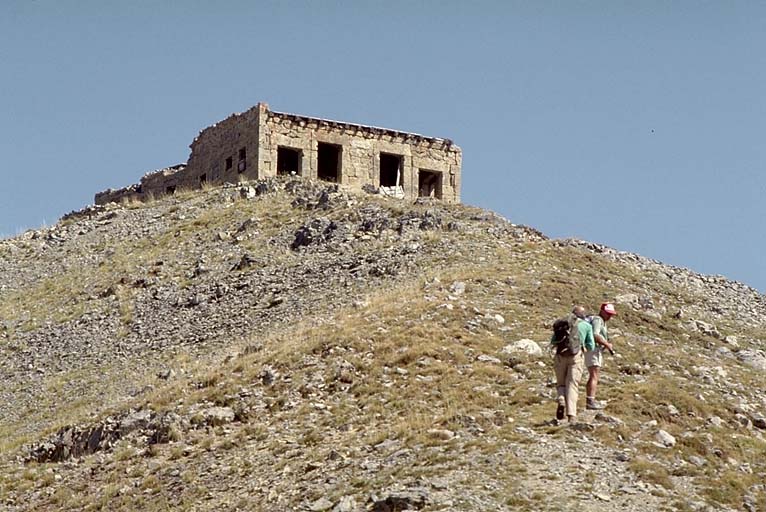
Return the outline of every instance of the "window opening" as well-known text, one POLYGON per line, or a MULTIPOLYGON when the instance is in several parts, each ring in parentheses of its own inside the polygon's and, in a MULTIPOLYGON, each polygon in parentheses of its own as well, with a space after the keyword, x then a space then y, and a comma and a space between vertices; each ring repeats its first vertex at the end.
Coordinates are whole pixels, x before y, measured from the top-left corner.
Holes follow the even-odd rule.
POLYGON ((421 170, 419 172, 418 183, 419 197, 433 197, 438 199, 442 199, 442 173, 437 171, 421 170))
POLYGON ((297 175, 301 175, 302 150, 282 146, 278 146, 277 153, 277 175, 289 175, 293 174, 297 175))
POLYGON ((199 181, 200 185, 204 185, 207 181, 207 175, 205 174, 203 174, 199 176, 199 181))
POLYGON ((238 173, 241 173, 246 170, 247 166, 246 159, 246 148, 242 147, 244 148, 239 149, 238 155, 239 159, 238 164, 238 173))
POLYGON ((402 181, 401 177, 402 171, 402 156, 393 154, 384 153, 380 153, 380 181, 379 185, 382 187, 396 187, 401 186, 402 181))
POLYGON ((233 166, 233 159, 232 157, 228 157, 225 161, 225 170, 230 170, 233 166))
POLYGON ((341 153, 342 149, 339 145, 324 143, 318 143, 317 166, 317 179, 334 182, 340 182, 341 172, 341 153))
POLYGON ((166 186, 166 195, 172 195, 174 194, 176 190, 176 185, 166 186))

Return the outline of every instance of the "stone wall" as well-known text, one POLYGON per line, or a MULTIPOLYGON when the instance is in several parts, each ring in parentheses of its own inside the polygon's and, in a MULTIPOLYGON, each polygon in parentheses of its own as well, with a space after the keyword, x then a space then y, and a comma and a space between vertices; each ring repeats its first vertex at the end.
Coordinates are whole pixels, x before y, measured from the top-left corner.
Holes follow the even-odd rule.
POLYGON ((201 131, 190 146, 191 154, 187 164, 159 170, 144 176, 140 184, 118 190, 110 190, 96 194, 96 204, 174 193, 177 189, 198 189, 206 183, 217 184, 264 178, 284 174, 297 174, 308 178, 332 181, 353 189, 371 186, 387 194, 414 200, 421 196, 436 197, 450 203, 460 202, 462 151, 450 140, 374 127, 270 111, 264 102, 243 113, 236 114, 201 131))
POLYGON ((400 159, 400 164, 397 182, 406 198, 413 199, 418 197, 420 171, 436 173, 440 180, 440 190, 434 190, 446 202, 460 202, 460 173, 462 156, 460 149, 449 140, 426 137, 383 129, 274 112, 269 112, 261 128, 259 162, 259 177, 278 175, 278 148, 290 148, 300 151, 301 160, 300 175, 319 180, 319 144, 328 144, 339 147, 340 166, 338 180, 340 184, 359 189, 364 185, 381 186, 381 154, 400 159))

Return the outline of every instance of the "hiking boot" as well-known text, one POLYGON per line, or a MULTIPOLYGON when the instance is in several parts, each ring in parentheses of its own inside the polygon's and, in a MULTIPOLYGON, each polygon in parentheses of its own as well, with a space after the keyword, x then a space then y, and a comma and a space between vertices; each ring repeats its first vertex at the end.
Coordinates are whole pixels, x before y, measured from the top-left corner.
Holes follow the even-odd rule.
POLYGON ((556 419, 559 420, 563 420, 565 416, 565 405, 560 403, 557 405, 556 414, 556 419))
POLYGON ((586 399, 586 409, 591 410, 601 410, 605 408, 605 405, 594 398, 590 398, 586 399))

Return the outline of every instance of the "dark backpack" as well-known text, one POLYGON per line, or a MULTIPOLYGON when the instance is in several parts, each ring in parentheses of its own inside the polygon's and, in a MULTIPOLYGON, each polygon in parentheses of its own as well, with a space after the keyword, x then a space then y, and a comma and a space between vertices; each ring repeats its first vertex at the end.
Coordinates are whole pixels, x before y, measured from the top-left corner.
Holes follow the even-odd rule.
POLYGON ((567 318, 556 320, 553 325, 553 333, 556 350, 556 355, 571 356, 577 355, 581 349, 581 342, 579 332, 577 328, 577 322, 580 320, 572 314, 567 318))

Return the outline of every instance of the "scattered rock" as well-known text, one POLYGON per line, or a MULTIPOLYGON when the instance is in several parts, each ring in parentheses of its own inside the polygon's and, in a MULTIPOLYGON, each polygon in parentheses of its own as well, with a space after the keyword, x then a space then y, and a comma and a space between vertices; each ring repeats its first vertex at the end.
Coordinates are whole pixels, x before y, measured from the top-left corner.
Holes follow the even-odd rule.
POLYGON ((525 353, 529 355, 538 357, 543 355, 543 350, 537 342, 529 339, 521 339, 503 347, 502 352, 504 354, 525 353))
POLYGON ((658 444, 662 447, 669 448, 675 446, 676 442, 675 437, 661 429, 656 433, 655 438, 658 444))
POLYGON ((638 310, 639 306, 639 295, 632 293, 624 294, 615 296, 614 302, 619 305, 627 305, 633 307, 638 310))
POLYGON ((724 423, 722 419, 720 417, 716 416, 709 416, 711 417, 707 418, 707 422, 714 427, 718 428, 722 427, 724 423))
POLYGON ((374 500, 372 508, 373 512, 400 512, 410 510, 419 510, 423 508, 427 505, 429 497, 428 490, 421 488, 416 488, 392 493, 384 499, 374 500))
POLYGON ((358 508, 356 500, 353 496, 345 496, 341 498, 341 499, 332 510, 332 512, 355 512, 358 508))
POLYGON ((766 416, 765 416, 761 414, 755 414, 751 416, 752 422, 752 424, 756 427, 760 429, 766 429, 766 416))
POLYGON ((316 218, 303 225, 295 234, 295 238, 290 246, 293 250, 312 245, 320 245, 328 242, 339 227, 337 223, 326 218, 316 218))
POLYGON ((611 496, 608 495, 604 493, 595 492, 594 491, 593 496, 602 501, 606 502, 611 501, 611 496))
POLYGON ((597 412, 594 418, 597 422, 598 421, 615 425, 622 425, 625 423, 619 418, 614 416, 608 415, 602 412, 597 412))
POLYGON ((452 440, 455 436, 455 433, 453 431, 445 429, 429 429, 427 432, 430 437, 441 440, 446 441, 452 440))
POLYGON ((169 380, 176 376, 176 372, 172 369, 164 369, 157 374, 158 378, 162 380, 169 380))
POLYGON ((721 334, 714 325, 700 320, 692 320, 691 325, 698 331, 704 335, 713 337, 718 339, 722 337, 721 334))
POLYGON ((737 358, 744 364, 754 369, 766 372, 766 352, 759 350, 742 350, 736 353, 737 358))
POLYGON ((333 504, 330 500, 325 497, 321 497, 309 506, 309 510, 312 512, 323 512, 329 510, 333 508, 333 504))
POLYGON ((201 410, 200 413, 204 420, 205 424, 212 426, 224 425, 233 422, 235 419, 235 412, 229 407, 223 407, 215 406, 217 407, 212 407, 201 410))
POLYGON ((126 416, 123 420, 119 422, 119 432, 121 436, 123 436, 137 430, 146 428, 149 424, 152 418, 152 413, 148 410, 140 410, 126 416))
POLYGON ((256 197, 256 190, 254 187, 250 186, 242 186, 239 190, 240 197, 243 199, 251 199, 255 197, 256 197))
POLYGON ((734 417, 735 422, 741 426, 745 428, 749 429, 753 427, 753 424, 751 420, 745 415, 741 413, 736 413, 734 417))
POLYGON ((689 455, 689 462, 694 465, 698 467, 706 466, 707 462, 707 461, 701 457, 695 455, 691 455, 690 457, 689 455))

